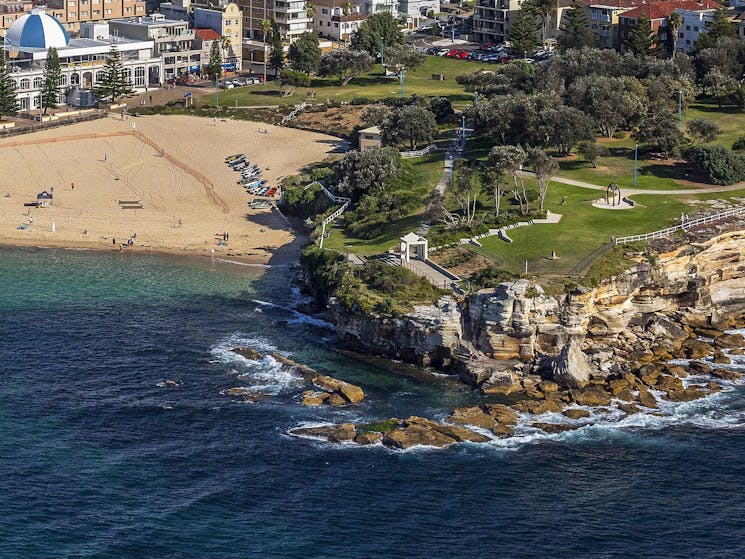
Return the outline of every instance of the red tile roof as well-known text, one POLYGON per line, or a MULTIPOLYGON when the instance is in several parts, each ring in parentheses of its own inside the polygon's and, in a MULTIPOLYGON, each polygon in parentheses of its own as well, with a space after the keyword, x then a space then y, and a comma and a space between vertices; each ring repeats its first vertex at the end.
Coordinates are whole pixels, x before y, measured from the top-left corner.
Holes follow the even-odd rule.
POLYGON ((644 16, 651 20, 659 20, 667 18, 675 9, 694 10, 709 10, 719 8, 721 4, 712 0, 703 0, 699 1, 695 0, 666 0, 661 1, 654 1, 646 4, 642 4, 633 9, 619 15, 619 18, 628 18, 635 19, 644 16))
POLYGON ((195 35, 203 41, 207 41, 218 40, 220 39, 220 35, 212 29, 204 28, 195 29, 195 35))

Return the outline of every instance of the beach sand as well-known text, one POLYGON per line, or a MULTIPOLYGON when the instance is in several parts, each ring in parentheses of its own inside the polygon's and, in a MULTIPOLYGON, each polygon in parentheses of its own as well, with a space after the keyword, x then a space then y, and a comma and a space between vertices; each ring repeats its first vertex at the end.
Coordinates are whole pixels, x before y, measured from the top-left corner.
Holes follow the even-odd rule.
POLYGON ((209 255, 237 257, 245 261, 266 262, 282 246, 281 255, 300 243, 277 210, 253 210, 247 205, 251 198, 236 182, 241 177, 224 163, 225 156, 244 152, 252 164, 257 163, 272 186, 283 176, 295 174, 305 165, 320 160, 339 143, 338 137, 244 121, 219 121, 186 116, 148 116, 121 121, 118 116, 0 140, 0 244, 28 246, 56 246, 118 250, 135 233, 134 247, 125 246, 124 250, 147 250, 209 255), (24 207, 24 203, 35 201, 37 194, 54 186, 54 204, 45 208, 24 207), (118 201, 140 201, 143 208, 125 208, 118 201), (227 245, 221 243, 223 232, 230 234, 227 245), (165 158, 153 145, 164 148, 165 158), (140 137, 133 135, 133 122, 140 137), (27 229, 17 229, 23 224, 31 224, 27 229))

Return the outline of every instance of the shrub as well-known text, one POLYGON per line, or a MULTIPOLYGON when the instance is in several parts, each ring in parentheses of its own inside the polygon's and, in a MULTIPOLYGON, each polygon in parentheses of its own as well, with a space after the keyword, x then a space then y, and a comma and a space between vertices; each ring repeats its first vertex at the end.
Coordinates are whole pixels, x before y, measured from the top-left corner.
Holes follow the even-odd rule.
POLYGON ((689 149, 686 153, 687 158, 711 183, 721 185, 729 185, 745 179, 745 155, 720 146, 703 146, 689 149))
POLYGON ((365 105, 370 104, 371 101, 368 98, 364 97, 354 97, 350 102, 351 105, 365 105))
POLYGON ((745 135, 743 135, 738 138, 733 144, 732 149, 738 151, 745 151, 745 135))
POLYGON ((310 87, 311 83, 310 76, 306 73, 294 70, 285 69, 280 72, 278 83, 281 85, 301 87, 310 87))

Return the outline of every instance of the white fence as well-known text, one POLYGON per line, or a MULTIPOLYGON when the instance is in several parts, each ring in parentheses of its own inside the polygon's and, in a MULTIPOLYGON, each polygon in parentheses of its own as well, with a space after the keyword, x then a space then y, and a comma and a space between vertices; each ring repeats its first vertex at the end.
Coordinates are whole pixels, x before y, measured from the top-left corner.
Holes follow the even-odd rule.
POLYGON ((323 220, 321 224, 322 229, 319 242, 319 248, 323 248, 323 243, 326 236, 326 226, 342 215, 351 203, 351 199, 344 197, 340 197, 335 195, 331 192, 319 181, 315 181, 305 186, 304 191, 314 186, 320 186, 323 192, 331 201, 342 204, 343 205, 325 218, 323 220))
POLYGON ((430 153, 437 151, 437 147, 434 143, 428 146, 419 150, 410 151, 406 151, 400 152, 401 158, 414 158, 421 157, 430 153))
POLYGON ((285 116, 281 121, 280 126, 283 126, 289 122, 297 116, 305 107, 306 103, 304 101, 295 106, 292 112, 285 116))
POLYGON ((731 217, 745 213, 745 206, 720 212, 707 216, 690 220, 682 216, 679 224, 674 226, 644 234, 619 237, 614 240, 614 244, 617 245, 666 237, 674 233, 679 230, 685 231, 689 228, 731 217))

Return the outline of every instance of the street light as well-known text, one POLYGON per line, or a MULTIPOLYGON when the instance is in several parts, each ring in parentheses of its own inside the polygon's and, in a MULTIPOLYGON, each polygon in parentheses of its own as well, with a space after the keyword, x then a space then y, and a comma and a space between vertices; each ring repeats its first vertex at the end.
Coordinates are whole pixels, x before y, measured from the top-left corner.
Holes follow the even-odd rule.
POLYGON ((216 73, 215 82, 215 89, 216 87, 215 93, 216 97, 215 106, 216 109, 219 109, 219 73, 220 72, 216 73))
POLYGON ((633 186, 636 187, 637 185, 637 175, 638 153, 638 143, 635 144, 634 153, 634 169, 633 182, 633 186))
POLYGON ((384 38, 381 34, 381 48, 380 52, 381 56, 381 71, 384 76, 385 76, 386 72, 385 73, 384 56, 384 38))
POLYGON ((682 98, 683 94, 682 90, 679 90, 678 95, 678 108, 679 124, 679 128, 682 132, 683 127, 682 118, 682 98))
POLYGON ((405 68, 401 68, 401 73, 400 71, 401 77, 401 97, 404 98, 405 96, 405 68))

